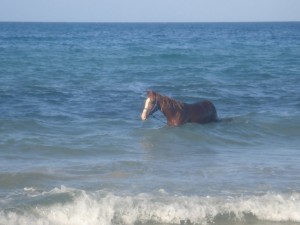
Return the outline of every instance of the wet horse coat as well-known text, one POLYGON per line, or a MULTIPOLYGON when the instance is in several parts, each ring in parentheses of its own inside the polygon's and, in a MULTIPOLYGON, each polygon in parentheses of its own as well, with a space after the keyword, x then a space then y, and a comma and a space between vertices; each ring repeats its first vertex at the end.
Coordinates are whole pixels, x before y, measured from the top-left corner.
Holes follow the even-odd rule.
POLYGON ((148 91, 144 109, 141 116, 142 120, 147 120, 148 116, 159 110, 164 114, 167 119, 167 124, 173 126, 178 126, 187 123, 198 123, 203 124, 211 122, 217 122, 217 114, 216 109, 212 102, 206 100, 201 102, 197 102, 192 104, 188 104, 180 101, 177 101, 166 96, 160 95, 159 93, 152 91, 148 91))

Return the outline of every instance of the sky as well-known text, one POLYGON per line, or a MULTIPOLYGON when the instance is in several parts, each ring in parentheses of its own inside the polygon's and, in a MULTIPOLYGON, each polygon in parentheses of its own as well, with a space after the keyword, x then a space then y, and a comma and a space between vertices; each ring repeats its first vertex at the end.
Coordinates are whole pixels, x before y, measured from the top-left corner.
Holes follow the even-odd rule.
POLYGON ((0 0, 0 21, 37 22, 247 22, 270 21, 300 21, 300 0, 0 0))

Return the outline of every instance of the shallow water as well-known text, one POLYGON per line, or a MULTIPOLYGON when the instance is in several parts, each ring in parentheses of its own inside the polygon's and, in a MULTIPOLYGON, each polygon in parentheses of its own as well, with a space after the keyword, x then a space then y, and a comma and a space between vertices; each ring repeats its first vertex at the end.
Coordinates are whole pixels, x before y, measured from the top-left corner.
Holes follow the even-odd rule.
POLYGON ((104 224, 254 224, 258 225, 279 224, 300 224, 300 163, 299 139, 300 127, 299 111, 300 107, 300 23, 142 24, 0 23, 0 224, 46 224, 104 224), (159 112, 155 113, 159 120, 151 118, 143 123, 140 118, 147 89, 152 89, 170 97, 190 103, 205 99, 213 101, 223 122, 203 125, 187 124, 177 128, 165 126, 165 117, 159 112))

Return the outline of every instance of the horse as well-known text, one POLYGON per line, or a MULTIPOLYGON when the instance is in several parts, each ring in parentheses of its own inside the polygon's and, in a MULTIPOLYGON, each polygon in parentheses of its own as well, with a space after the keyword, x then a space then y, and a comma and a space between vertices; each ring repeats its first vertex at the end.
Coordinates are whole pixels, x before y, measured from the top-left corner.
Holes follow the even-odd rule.
POLYGON ((151 115, 152 115, 159 110, 163 113, 167 120, 167 124, 170 126, 179 126, 186 123, 195 123, 204 124, 212 122, 216 122, 218 121, 216 108, 212 102, 207 100, 202 101, 191 104, 183 103, 185 102, 175 100, 169 97, 165 96, 151 90, 147 92, 147 97, 145 103, 144 108, 141 115, 141 119, 144 121, 151 115))

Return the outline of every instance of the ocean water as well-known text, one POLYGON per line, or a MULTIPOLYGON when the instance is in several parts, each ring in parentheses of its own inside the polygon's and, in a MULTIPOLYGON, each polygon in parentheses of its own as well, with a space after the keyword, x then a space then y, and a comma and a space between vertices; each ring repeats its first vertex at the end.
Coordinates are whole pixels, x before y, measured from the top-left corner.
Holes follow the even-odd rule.
POLYGON ((7 225, 173 225, 208 224, 225 225, 292 225, 300 223, 300 23, 185 23, 179 24, 17 23, 0 23, 0 225, 7 225), (158 111, 155 117, 142 122, 140 117, 148 88, 187 103, 208 99, 214 103, 222 122, 203 125, 189 124, 178 127, 168 127, 162 114, 158 111))

